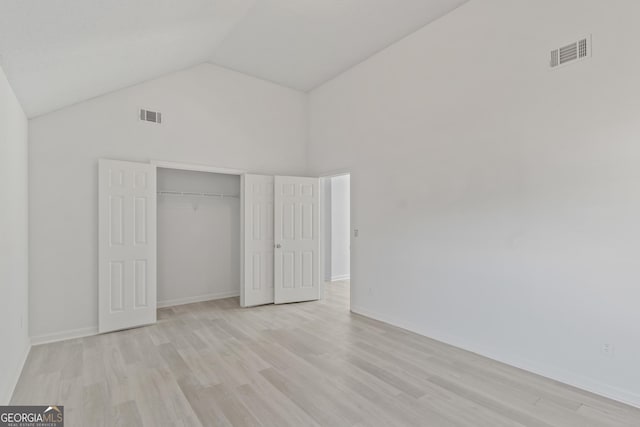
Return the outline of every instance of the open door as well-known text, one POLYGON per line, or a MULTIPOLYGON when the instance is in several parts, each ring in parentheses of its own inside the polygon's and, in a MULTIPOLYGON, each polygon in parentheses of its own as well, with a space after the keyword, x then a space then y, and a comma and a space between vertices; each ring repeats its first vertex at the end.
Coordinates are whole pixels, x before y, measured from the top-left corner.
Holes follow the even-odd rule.
POLYGON ((320 253, 319 224, 319 179, 303 177, 277 177, 275 179, 275 257, 274 270, 275 274, 274 291, 274 300, 275 304, 304 301, 320 299, 320 273, 319 269, 320 253))
POLYGON ((274 303, 274 176, 253 175, 245 174, 242 178, 243 203, 242 210, 243 219, 242 223, 243 231, 243 257, 241 297, 241 306, 246 307, 274 303))
POLYGON ((156 166, 147 164, 100 159, 99 164, 99 333, 135 327, 156 322, 156 166))

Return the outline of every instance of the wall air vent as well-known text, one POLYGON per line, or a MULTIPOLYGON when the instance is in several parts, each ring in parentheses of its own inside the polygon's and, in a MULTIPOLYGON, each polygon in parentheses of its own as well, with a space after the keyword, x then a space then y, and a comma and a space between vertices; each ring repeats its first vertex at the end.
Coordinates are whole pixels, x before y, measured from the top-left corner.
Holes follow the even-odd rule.
POLYGON ((551 51, 550 64, 550 68, 556 68, 591 57, 591 52, 592 38, 590 35, 558 48, 551 51))
POLYGON ((141 121, 145 121, 149 122, 158 123, 158 124, 162 123, 162 114, 159 112, 142 109, 140 109, 140 113, 139 117, 141 121))

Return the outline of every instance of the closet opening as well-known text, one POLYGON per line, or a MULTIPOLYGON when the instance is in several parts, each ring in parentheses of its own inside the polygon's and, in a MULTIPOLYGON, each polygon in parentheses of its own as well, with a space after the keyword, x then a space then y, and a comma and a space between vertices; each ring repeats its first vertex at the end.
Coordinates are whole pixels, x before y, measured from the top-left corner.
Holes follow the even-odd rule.
POLYGON ((157 292, 158 308, 240 296, 241 243, 241 178, 239 173, 222 173, 158 166, 157 171, 157 292))
POLYGON ((321 236, 321 200, 320 179, 313 177, 259 175, 239 170, 157 161, 150 164, 100 158, 98 183, 99 261, 99 333, 105 333, 157 322, 157 308, 228 298, 240 298, 240 307, 310 301, 322 299, 321 236))

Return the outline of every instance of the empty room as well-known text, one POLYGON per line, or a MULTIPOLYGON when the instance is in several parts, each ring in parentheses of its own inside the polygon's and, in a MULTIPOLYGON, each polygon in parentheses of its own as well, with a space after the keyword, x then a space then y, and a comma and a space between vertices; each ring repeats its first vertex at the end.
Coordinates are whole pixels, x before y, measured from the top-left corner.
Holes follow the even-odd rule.
POLYGON ((0 0, 0 426, 264 426, 591 427, 640 426, 640 126, 640 1, 631 0, 0 0))

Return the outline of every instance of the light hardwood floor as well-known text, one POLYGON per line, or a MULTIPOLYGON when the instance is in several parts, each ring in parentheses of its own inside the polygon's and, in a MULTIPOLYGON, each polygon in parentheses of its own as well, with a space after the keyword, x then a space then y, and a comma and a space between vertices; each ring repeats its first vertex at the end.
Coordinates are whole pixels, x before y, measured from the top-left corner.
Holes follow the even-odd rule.
POLYGON ((161 309, 157 325, 131 330, 33 347, 11 403, 18 404, 64 404, 67 426, 201 426, 451 426, 640 426, 640 411, 385 324, 348 312, 348 282, 329 284, 325 301, 241 309, 236 298, 161 309))

